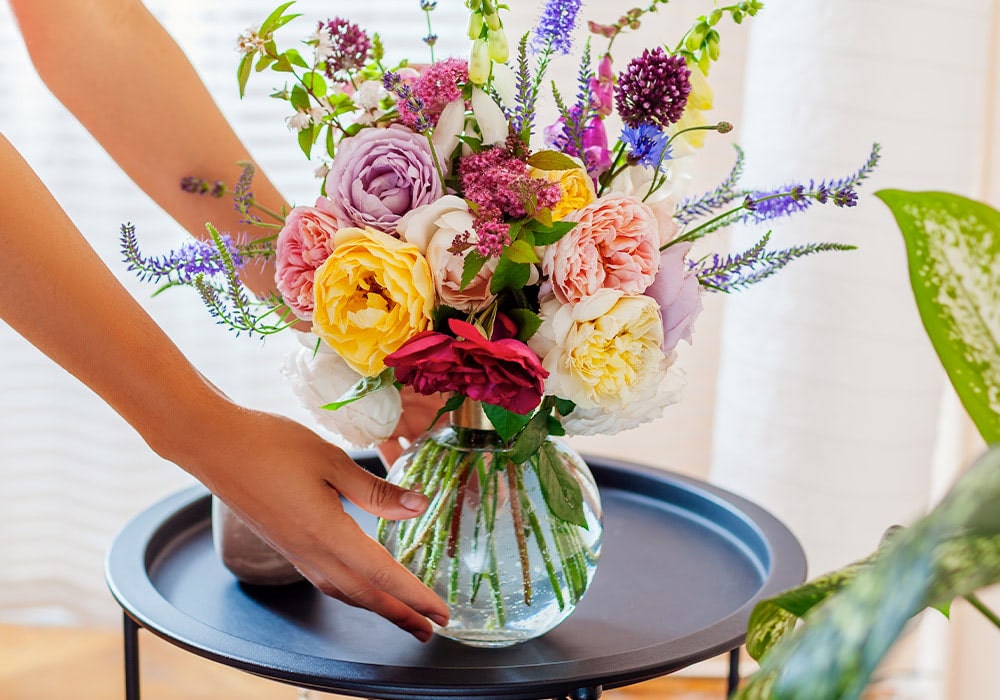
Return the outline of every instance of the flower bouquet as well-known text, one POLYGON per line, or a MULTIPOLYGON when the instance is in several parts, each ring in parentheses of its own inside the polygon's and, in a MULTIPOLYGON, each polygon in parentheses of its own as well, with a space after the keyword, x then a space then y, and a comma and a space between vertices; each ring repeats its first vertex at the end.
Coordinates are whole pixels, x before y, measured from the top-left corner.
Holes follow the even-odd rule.
MULTIPOLYGON (((570 50, 580 0, 547 0, 536 27, 510 48, 495 0, 469 0, 469 56, 437 58, 431 25, 436 3, 424 0, 430 63, 387 63, 381 39, 342 17, 320 22, 298 48, 278 49, 276 33, 296 16, 286 2, 240 40, 239 86, 242 93, 252 72, 275 71, 287 81, 272 96, 291 105, 287 122, 305 155, 320 162, 321 193, 315 204, 278 213, 259 210, 251 192, 251 167, 231 192, 247 223, 274 230, 247 243, 208 227, 212 239, 155 259, 142 256, 132 227, 122 227, 125 258, 140 275, 166 286, 194 285, 214 317, 238 332, 267 336, 305 321, 313 329, 284 369, 300 395, 334 431, 362 447, 389 437, 401 413, 400 386, 440 398, 452 424, 417 439, 392 468, 388 478, 431 498, 426 514, 406 522, 379 522, 379 541, 452 605, 452 622, 439 633, 476 645, 501 646, 540 635, 566 618, 588 587, 600 555, 602 527, 599 492, 584 462, 558 438, 567 434, 615 433, 657 418, 678 396, 674 369, 678 342, 691 340, 703 293, 735 291, 760 282, 800 256, 851 248, 837 243, 806 243, 783 249, 769 248, 769 234, 736 255, 694 253, 696 241, 735 222, 765 222, 821 203, 854 206, 857 187, 876 165, 878 147, 859 170, 841 179, 759 190, 741 187, 742 151, 728 177, 712 192, 680 200, 674 188, 675 157, 694 155, 708 132, 727 133, 731 124, 705 120, 713 98, 706 78, 719 54, 719 24, 758 14, 756 0, 716 8, 696 21, 674 46, 652 46, 614 71, 613 43, 666 1, 631 10, 611 24, 590 23, 575 85, 545 88, 547 67, 570 50), (278 296, 253 300, 240 285, 239 271, 247 259, 274 256, 278 296), (540 123, 547 97, 555 105, 548 123, 540 123)), ((221 196, 228 187, 191 178, 182 185, 191 192, 221 196)))

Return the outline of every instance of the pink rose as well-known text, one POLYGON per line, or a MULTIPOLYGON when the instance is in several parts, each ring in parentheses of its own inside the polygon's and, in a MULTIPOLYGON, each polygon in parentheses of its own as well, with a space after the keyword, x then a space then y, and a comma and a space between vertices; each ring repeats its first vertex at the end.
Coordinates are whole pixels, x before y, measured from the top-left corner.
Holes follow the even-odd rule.
POLYGON ((337 153, 326 179, 326 192, 330 200, 330 210, 336 217, 341 227, 371 228, 394 235, 398 220, 408 211, 436 200, 444 194, 427 139, 401 125, 393 125, 387 128, 365 127, 357 135, 346 138, 339 144, 337 153))
POLYGON ((276 243, 276 284, 285 302, 301 320, 311 320, 314 305, 313 283, 316 269, 328 258, 333 249, 333 236, 337 229, 337 221, 328 210, 329 205, 326 199, 321 197, 317 200, 316 207, 301 206, 293 208, 287 216, 284 227, 278 235, 276 243))
MULTIPOLYGON (((522 342, 508 336, 495 340, 486 340, 472 324, 452 318, 448 326, 459 338, 435 331, 418 334, 385 359, 385 365, 395 368, 396 380, 411 386, 419 393, 456 392, 475 400, 499 406, 523 415, 528 413, 540 403, 544 390, 544 380, 548 375, 537 355, 522 342)), ((506 323, 501 323, 495 335, 506 336, 512 331, 506 323)))
POLYGON ((652 283, 660 264, 658 245, 659 236, 656 218, 651 209, 635 197, 612 193, 566 216, 564 220, 578 222, 576 226, 554 244, 546 248, 542 263, 543 274, 548 277, 554 293, 560 302, 574 304, 602 289, 616 289, 628 294, 641 294, 652 283))
POLYGON ((656 300, 660 306, 664 335, 662 348, 665 355, 670 356, 681 339, 692 343, 692 329, 695 320, 702 310, 701 287, 696 275, 687 268, 686 256, 692 245, 691 243, 680 243, 669 247, 662 254, 659 272, 651 286, 646 290, 646 294, 656 300))

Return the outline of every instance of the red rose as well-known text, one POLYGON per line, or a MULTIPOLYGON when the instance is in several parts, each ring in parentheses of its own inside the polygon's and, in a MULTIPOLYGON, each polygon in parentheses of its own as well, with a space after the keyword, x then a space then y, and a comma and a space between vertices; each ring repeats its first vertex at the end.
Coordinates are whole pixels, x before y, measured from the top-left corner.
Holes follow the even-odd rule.
POLYGON ((384 358, 386 366, 395 368, 395 377, 401 383, 412 386, 417 393, 428 395, 440 392, 460 391, 459 387, 455 385, 452 373, 458 362, 454 349, 455 339, 445 334, 434 331, 425 331, 408 340, 398 349, 384 358))

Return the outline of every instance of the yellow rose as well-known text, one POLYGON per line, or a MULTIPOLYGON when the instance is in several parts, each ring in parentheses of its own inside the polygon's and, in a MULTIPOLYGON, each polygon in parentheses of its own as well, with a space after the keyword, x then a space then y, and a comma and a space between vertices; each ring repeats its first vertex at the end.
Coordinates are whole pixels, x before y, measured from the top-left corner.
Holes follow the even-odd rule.
POLYGON ((434 298, 434 289, 429 265, 416 247, 374 229, 340 228, 334 236, 334 251, 316 272, 314 283, 315 308, 313 316, 313 332, 324 340, 354 370, 366 377, 375 376, 385 370, 384 357, 396 350, 413 335, 430 327, 434 298))
POLYGON ((560 200, 552 210, 552 219, 556 221, 561 220, 571 212, 582 208, 596 200, 596 194, 592 180, 583 168, 574 168, 566 170, 542 170, 529 166, 529 177, 559 183, 562 193, 560 200))

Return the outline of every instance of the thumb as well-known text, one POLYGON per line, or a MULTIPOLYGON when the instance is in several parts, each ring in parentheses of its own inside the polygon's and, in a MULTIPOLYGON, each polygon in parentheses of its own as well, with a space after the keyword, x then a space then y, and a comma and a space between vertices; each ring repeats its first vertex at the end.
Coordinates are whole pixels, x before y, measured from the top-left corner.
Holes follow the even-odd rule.
POLYGON ((394 520, 412 518, 424 512, 429 504, 428 498, 419 492, 408 490, 392 484, 382 478, 376 476, 352 462, 350 467, 340 477, 334 487, 354 504, 376 516, 394 520))

